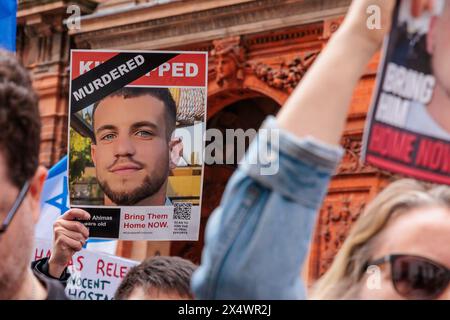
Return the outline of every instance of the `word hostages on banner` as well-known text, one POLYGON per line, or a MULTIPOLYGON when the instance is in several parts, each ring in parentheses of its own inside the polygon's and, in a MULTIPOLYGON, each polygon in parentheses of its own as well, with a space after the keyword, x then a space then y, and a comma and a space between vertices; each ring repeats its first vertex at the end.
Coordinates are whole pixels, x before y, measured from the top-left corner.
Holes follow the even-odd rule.
MULTIPOLYGON (((82 250, 73 256, 68 266, 71 276, 68 281, 65 291, 69 298, 76 300, 112 300, 116 290, 125 276, 132 267, 138 264, 138 262, 103 253, 95 252, 87 250, 82 250)), ((51 241, 42 239, 35 239, 35 246, 32 259, 35 260, 51 256, 51 241)))

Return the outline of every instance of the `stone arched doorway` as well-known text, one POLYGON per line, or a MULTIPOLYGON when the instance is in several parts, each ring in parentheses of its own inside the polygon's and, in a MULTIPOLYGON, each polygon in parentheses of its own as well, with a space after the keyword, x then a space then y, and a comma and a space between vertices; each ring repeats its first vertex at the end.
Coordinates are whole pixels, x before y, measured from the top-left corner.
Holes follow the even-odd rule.
MULTIPOLYGON (((212 113, 208 112, 208 116, 207 129, 213 128, 219 130, 224 133, 226 129, 241 129, 245 131, 249 129, 253 129, 257 130, 268 115, 275 115, 281 107, 275 100, 261 94, 252 93, 243 95, 245 98, 220 107, 220 111, 217 105, 208 106, 208 110, 216 110, 212 113)), ((172 242, 171 247, 171 255, 175 255, 183 257, 199 263, 204 243, 204 232, 207 221, 211 213, 219 204, 222 195, 228 180, 237 167, 236 161, 234 164, 219 164, 205 165, 202 205, 202 211, 199 241, 190 241, 172 242)), ((248 140, 245 147, 248 148, 248 140)), ((238 153, 234 152, 235 156, 238 153)))

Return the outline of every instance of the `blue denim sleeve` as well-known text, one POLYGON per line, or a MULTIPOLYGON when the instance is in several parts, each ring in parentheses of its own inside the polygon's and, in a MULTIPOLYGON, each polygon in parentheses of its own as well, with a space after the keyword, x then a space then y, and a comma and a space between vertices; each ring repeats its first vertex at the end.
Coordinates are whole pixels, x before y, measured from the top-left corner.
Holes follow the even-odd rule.
POLYGON ((265 122, 257 138, 252 143, 247 153, 247 157, 229 181, 220 205, 212 214, 207 225, 201 264, 192 277, 191 284, 194 295, 198 299, 306 299, 305 287, 299 275, 308 250, 318 210, 326 193, 329 182, 343 153, 342 148, 328 145, 309 137, 300 139, 278 128, 275 118, 270 117, 265 122))

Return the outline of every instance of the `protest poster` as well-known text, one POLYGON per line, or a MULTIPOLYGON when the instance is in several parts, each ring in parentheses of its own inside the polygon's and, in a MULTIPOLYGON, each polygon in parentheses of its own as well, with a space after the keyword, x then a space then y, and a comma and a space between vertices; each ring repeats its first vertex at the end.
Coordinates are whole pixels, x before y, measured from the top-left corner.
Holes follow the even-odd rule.
POLYGON ((82 208, 91 214, 91 221, 83 222, 89 229, 90 237, 129 240, 198 240, 203 173, 203 134, 205 129, 207 82, 207 52, 123 51, 71 50, 70 96, 69 155, 68 171, 69 178, 70 207, 82 208))
POLYGON ((389 171, 440 184, 450 184, 450 59, 450 34, 448 29, 450 18, 450 3, 442 0, 428 0, 422 11, 416 8, 417 3, 410 0, 398 0, 394 16, 393 27, 386 41, 378 76, 378 81, 365 134, 363 157, 368 163, 389 171))
MULTIPOLYGON (((68 269, 71 275, 69 279, 65 290, 66 294, 70 299, 77 300, 112 300, 116 290, 127 273, 132 267, 138 264, 138 262, 107 254, 88 250, 82 250, 74 254, 68 266, 68 269)), ((36 238, 34 250, 32 256, 32 260, 36 260, 47 257, 51 255, 52 242, 46 239, 42 239, 36 238)))

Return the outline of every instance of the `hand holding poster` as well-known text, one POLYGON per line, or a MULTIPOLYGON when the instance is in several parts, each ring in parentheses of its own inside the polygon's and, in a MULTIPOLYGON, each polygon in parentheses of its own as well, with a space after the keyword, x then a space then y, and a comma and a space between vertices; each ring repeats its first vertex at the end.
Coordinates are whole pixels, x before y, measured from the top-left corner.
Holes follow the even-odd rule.
MULTIPOLYGON (((138 262, 118 257, 104 253, 95 252, 87 250, 82 250, 73 256, 68 267, 71 276, 68 281, 65 291, 68 297, 74 300, 112 300, 116 290, 127 273, 132 267, 138 264, 138 262)), ((35 238, 35 248, 33 253, 32 260, 37 260, 51 255, 51 241, 35 238)))
POLYGON ((200 220, 200 210, 203 169, 202 158, 203 136, 206 108, 207 52, 133 52, 74 50, 71 54, 71 77, 69 151, 69 186, 71 207, 81 208, 91 213, 91 220, 83 223, 90 229, 90 237, 109 238, 128 240, 197 240, 200 220))
POLYGON ((394 17, 393 27, 388 40, 380 70, 377 88, 365 136, 365 150, 364 155, 367 162, 384 169, 437 183, 450 184, 450 22, 450 2, 442 0, 417 1, 413 0, 403 0, 398 2, 394 17))

